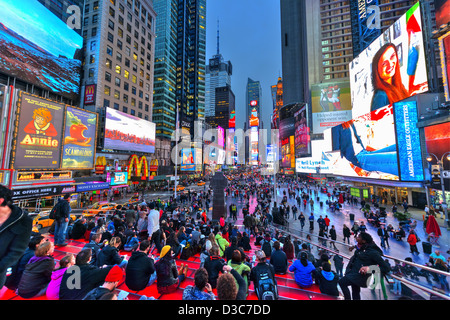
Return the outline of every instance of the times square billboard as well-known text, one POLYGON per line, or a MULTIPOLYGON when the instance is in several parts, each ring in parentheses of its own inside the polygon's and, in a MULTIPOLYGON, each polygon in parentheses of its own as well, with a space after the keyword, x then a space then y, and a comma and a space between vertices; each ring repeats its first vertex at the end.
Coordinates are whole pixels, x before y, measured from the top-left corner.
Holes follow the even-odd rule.
POLYGON ((29 83, 35 86, 66 97, 72 100, 76 101, 79 94, 83 38, 73 30, 43 5, 36 0, 19 1, 15 0, 1 0, 0 5, 0 72, 29 83))

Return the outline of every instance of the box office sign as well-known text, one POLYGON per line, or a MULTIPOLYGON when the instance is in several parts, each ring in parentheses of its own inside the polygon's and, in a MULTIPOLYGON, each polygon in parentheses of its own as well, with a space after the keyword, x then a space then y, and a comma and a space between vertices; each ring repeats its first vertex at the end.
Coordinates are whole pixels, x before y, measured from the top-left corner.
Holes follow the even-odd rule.
POLYGON ((12 190, 13 192, 12 200, 18 200, 43 197, 61 195, 67 193, 71 193, 75 192, 75 186, 69 186, 71 185, 63 186, 60 185, 56 186, 49 186, 37 188, 12 190))
POLYGON ((17 113, 17 117, 15 123, 14 144, 12 154, 11 169, 59 169, 60 165, 62 135, 63 131, 64 117, 65 106, 61 104, 20 92, 17 113))
POLYGON ((72 177, 72 172, 70 171, 48 171, 44 172, 18 172, 17 175, 17 182, 32 182, 43 181, 60 180, 64 180, 71 179, 72 177))

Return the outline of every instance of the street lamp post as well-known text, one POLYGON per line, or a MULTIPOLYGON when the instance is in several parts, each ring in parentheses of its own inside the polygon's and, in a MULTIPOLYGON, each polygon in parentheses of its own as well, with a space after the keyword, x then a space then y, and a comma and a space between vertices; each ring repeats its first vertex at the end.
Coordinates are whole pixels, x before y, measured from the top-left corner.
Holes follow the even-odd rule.
POLYGON ((431 156, 432 156, 436 159, 437 163, 439 166, 439 171, 441 184, 441 188, 443 200, 442 206, 444 210, 444 213, 447 230, 450 230, 449 220, 446 199, 445 188, 443 174, 444 168, 443 164, 444 158, 447 154, 447 160, 450 161, 450 151, 445 153, 444 153, 440 160, 439 159, 435 154, 431 153, 429 153, 427 158, 426 159, 430 164, 433 159, 431 156))
POLYGON ((175 199, 174 199, 176 202, 177 194, 177 183, 178 179, 177 175, 178 169, 177 171, 178 161, 178 141, 179 115, 179 105, 177 101, 176 106, 176 122, 175 135, 176 139, 175 152, 175 174, 174 191, 174 195, 175 199))

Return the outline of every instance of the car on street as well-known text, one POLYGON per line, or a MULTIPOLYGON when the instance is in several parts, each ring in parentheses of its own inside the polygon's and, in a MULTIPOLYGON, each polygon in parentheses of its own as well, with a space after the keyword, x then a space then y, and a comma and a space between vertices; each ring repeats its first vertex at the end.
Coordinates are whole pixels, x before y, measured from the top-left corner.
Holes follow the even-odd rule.
MULTIPOLYGON (((53 224, 54 220, 49 218, 50 211, 43 211, 39 213, 33 218, 33 222, 32 224, 38 231, 44 228, 48 228, 49 227, 53 224)), ((70 215, 70 219, 73 223, 77 218, 74 214, 70 215)))
POLYGON ((204 186, 206 183, 204 181, 200 181, 196 184, 199 186, 204 186))
POLYGON ((102 203, 96 202, 91 206, 84 210, 83 209, 82 215, 86 217, 90 217, 92 216, 105 214, 109 211, 115 210, 118 204, 114 203, 102 203))

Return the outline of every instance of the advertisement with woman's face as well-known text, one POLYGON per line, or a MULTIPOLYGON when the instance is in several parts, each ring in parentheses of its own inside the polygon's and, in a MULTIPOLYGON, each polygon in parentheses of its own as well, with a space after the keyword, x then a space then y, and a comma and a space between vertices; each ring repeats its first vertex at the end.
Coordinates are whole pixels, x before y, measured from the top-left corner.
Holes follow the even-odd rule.
POLYGON ((418 3, 411 8, 391 26, 364 51, 350 63, 350 76, 352 107, 352 119, 357 117, 402 100, 416 94, 428 91, 428 82, 421 19, 420 4, 418 3))

